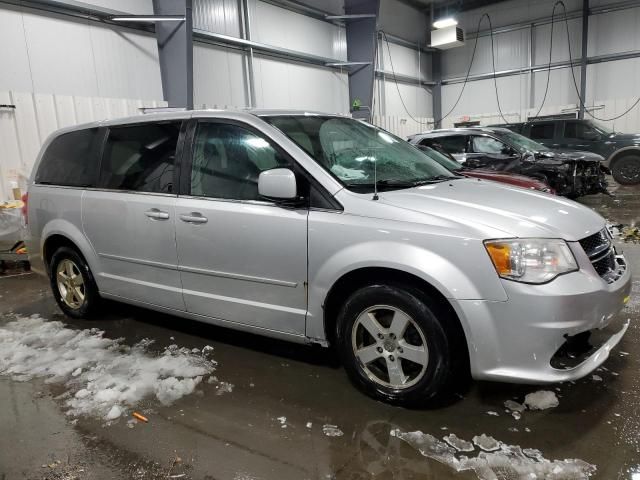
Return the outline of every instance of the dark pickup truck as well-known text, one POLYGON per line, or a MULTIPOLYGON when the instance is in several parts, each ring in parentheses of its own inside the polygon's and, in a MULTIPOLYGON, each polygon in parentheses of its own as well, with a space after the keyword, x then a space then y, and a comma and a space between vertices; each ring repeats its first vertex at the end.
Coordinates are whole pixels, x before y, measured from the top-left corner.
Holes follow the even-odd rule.
POLYGON ((578 150, 596 153, 604 157, 603 165, 611 170, 612 176, 619 184, 640 184, 640 134, 630 134, 616 133, 607 127, 588 119, 546 119, 522 123, 504 124, 495 126, 504 127, 534 140, 548 147, 559 150, 578 150))

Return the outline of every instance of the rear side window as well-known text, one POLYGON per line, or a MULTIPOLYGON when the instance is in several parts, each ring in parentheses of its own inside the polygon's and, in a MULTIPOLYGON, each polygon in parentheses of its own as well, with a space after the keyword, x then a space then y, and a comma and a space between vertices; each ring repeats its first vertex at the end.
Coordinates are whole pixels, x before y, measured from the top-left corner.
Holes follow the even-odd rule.
POLYGON ((66 133, 55 138, 44 153, 35 178, 35 183, 82 187, 92 186, 96 184, 98 164, 95 146, 99 136, 99 130, 95 128, 66 133))
POLYGON ((100 187, 109 189, 161 193, 173 193, 175 190, 173 185, 176 151, 181 122, 168 122, 110 128, 101 164, 100 181, 100 187))
POLYGON ((555 123, 539 123, 531 125, 530 138, 537 140, 553 140, 554 136, 555 123))
POLYGON ((466 150, 466 143, 467 139, 466 136, 460 135, 454 135, 452 136, 442 137, 438 137, 434 140, 441 145, 448 153, 453 154, 464 153, 466 150))

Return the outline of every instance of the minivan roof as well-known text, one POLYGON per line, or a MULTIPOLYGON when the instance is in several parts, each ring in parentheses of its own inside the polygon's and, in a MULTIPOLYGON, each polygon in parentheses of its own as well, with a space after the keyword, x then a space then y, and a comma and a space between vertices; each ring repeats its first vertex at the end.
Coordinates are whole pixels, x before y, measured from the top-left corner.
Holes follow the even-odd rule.
POLYGON ((345 114, 332 114, 323 112, 304 110, 282 109, 245 109, 241 110, 227 109, 198 109, 196 110, 188 110, 151 112, 140 115, 136 115, 111 119, 106 119, 75 125, 58 130, 57 133, 61 133, 78 130, 103 126, 123 125, 136 123, 153 122, 171 120, 178 120, 195 117, 216 117, 221 116, 227 118, 239 118, 251 116, 349 116, 345 114))

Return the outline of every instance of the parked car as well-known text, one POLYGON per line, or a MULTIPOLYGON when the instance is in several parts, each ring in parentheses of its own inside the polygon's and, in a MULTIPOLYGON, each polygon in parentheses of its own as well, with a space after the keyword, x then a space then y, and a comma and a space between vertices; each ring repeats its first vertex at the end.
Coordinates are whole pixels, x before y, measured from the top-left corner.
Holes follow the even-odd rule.
POLYGON ((592 152, 604 157, 603 165, 610 169, 612 175, 619 184, 640 184, 640 134, 630 134, 616 133, 608 127, 590 119, 550 119, 521 123, 501 125, 549 147, 563 151, 567 149, 592 152))
POLYGON ((499 182, 513 186, 535 190, 547 193, 556 194, 546 183, 538 179, 517 174, 485 169, 473 169, 466 167, 445 151, 438 148, 417 145, 418 148, 431 158, 452 172, 468 177, 499 182))
POLYGON ((603 218, 589 208, 559 197, 455 175, 405 141, 367 123, 342 116, 284 111, 190 111, 160 113, 88 124, 54 132, 45 143, 35 165, 28 189, 28 245, 34 269, 48 274, 56 301, 65 314, 84 319, 98 311, 101 296, 195 320, 301 343, 334 345, 353 384, 374 398, 402 405, 423 405, 443 399, 460 378, 545 383, 581 378, 602 364, 629 327, 617 315, 630 295, 631 277, 625 259, 614 247, 603 218), (593 348, 581 356, 570 358, 573 343, 594 333, 593 348))
POLYGON ((585 195, 606 192, 605 172, 601 167, 600 161, 602 157, 584 152, 556 152, 508 129, 495 127, 472 127, 470 128, 442 129, 410 136, 408 140, 414 144, 439 147, 450 153, 457 160, 470 168, 479 168, 516 173, 540 179, 548 184, 559 195, 575 198, 585 195))

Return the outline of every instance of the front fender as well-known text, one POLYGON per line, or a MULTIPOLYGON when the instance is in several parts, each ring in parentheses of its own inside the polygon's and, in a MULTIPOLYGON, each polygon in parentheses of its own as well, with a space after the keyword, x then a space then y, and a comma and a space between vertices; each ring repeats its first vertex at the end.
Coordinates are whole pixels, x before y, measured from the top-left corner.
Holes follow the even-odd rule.
MULTIPOLYGON (((324 338, 323 314, 324 302, 333 285, 345 275, 356 270, 370 267, 387 268, 414 275, 436 288, 447 299, 478 299, 503 301, 508 298, 492 266, 483 273, 477 267, 484 262, 479 261, 465 270, 447 258, 423 247, 394 241, 368 241, 350 245, 336 252, 317 265, 310 263, 309 278, 309 313, 310 319, 307 323, 307 335, 312 338, 324 338)), ((451 250, 455 251, 455 242, 463 239, 451 239, 451 250)), ((488 257, 483 250, 483 258, 490 264, 488 257)))

